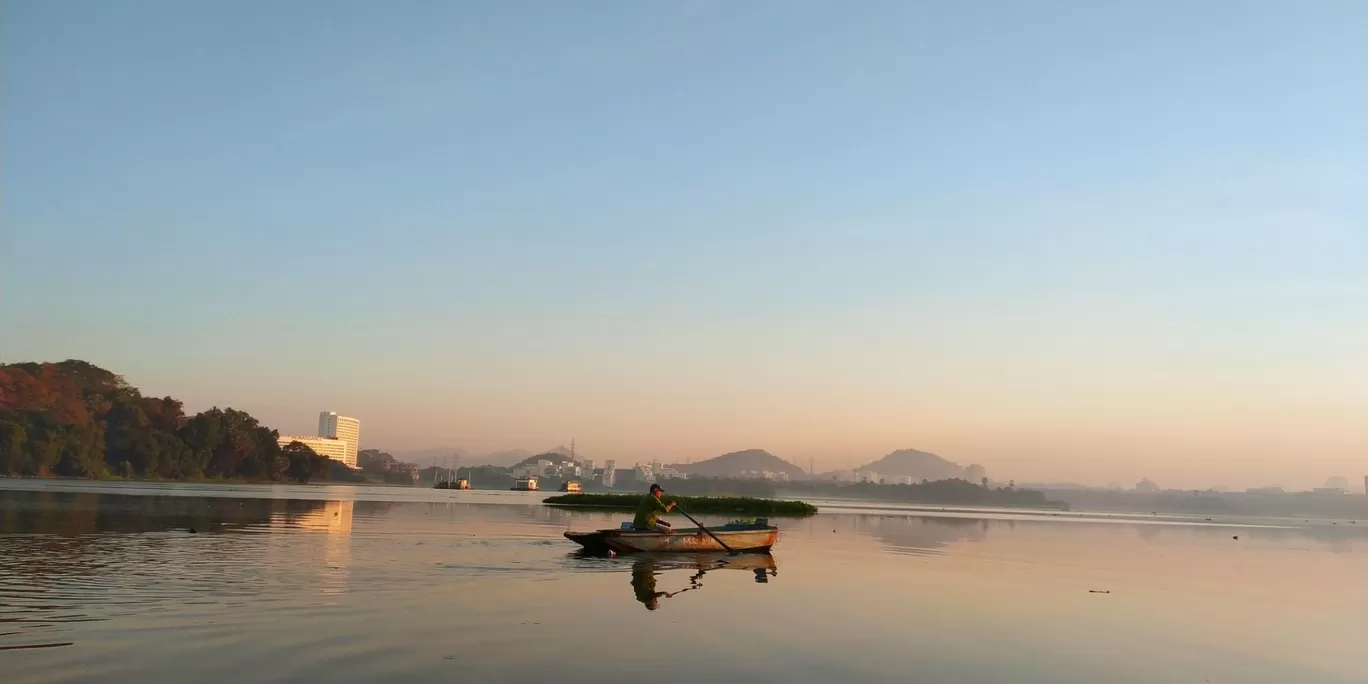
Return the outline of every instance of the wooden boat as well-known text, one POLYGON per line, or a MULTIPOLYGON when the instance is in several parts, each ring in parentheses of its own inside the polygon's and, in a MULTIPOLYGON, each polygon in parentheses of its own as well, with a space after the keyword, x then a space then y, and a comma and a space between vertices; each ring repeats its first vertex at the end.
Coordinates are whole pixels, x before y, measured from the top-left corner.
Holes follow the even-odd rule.
MULTIPOLYGON (((611 551, 619 553, 652 552, 705 552, 726 550, 717 540, 699 528, 679 528, 669 533, 631 530, 629 524, 624 524, 624 528, 599 530, 590 532, 564 532, 565 537, 582 545, 586 551, 604 553, 611 551)), ((767 520, 761 518, 754 523, 732 523, 723 526, 706 528, 734 550, 749 552, 768 552, 779 540, 779 531, 777 527, 769 525, 767 520)))

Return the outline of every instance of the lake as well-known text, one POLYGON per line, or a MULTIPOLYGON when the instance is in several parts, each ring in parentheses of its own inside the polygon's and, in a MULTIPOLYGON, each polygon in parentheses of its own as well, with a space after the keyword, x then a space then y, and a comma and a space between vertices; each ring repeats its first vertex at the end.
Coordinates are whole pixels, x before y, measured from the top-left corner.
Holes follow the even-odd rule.
POLYGON ((615 526, 629 515, 569 511, 539 505, 544 494, 375 487, 151 484, 0 480, 0 681, 10 684, 73 682, 599 682, 608 681, 701 682, 1354 682, 1368 682, 1368 525, 1363 521, 1145 519, 1136 516, 1036 515, 1010 511, 914 510, 894 504, 845 508, 831 502, 813 519, 776 521, 784 535, 771 557, 581 558, 562 532, 615 526))

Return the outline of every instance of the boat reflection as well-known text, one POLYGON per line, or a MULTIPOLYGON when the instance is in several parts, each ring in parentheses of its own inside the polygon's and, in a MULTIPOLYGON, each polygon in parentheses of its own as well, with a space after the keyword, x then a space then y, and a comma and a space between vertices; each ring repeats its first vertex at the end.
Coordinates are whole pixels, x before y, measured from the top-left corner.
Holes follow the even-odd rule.
POLYGON ((709 572, 717 570, 739 570, 753 573, 756 583, 768 583, 770 577, 777 576, 777 564, 773 556, 766 554, 743 554, 735 556, 722 556, 713 554, 683 556, 673 555, 669 557, 643 556, 634 560, 631 571, 631 583, 635 599, 649 610, 658 610, 661 599, 668 599, 702 587, 702 579, 709 572), (675 591, 659 591, 658 577, 671 570, 695 570, 688 578, 688 585, 675 591))

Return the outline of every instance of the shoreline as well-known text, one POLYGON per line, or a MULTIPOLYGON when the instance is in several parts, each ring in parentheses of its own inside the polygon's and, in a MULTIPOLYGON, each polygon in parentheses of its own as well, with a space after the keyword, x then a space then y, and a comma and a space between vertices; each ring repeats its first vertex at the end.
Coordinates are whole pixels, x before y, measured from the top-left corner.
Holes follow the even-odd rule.
MULTIPOLYGON (((1168 511, 1115 510, 1102 508, 1082 508, 1065 511, 1023 506, 943 503, 922 503, 906 501, 829 497, 797 500, 826 514, 868 513, 873 514, 946 516, 1009 515, 1044 521, 1070 521, 1086 519, 1096 521, 1211 525, 1238 524, 1242 521, 1256 521, 1259 526, 1302 527, 1308 523, 1358 520, 1362 524, 1368 516, 1349 516, 1319 513, 1295 515, 1237 512, 1203 513, 1168 511)), ((44 477, 0 475, 0 489, 20 490, 29 482, 34 485, 31 491, 43 491, 43 483, 53 483, 53 490, 110 485, 111 489, 141 487, 151 490, 164 486, 168 492, 184 492, 192 488, 208 492, 219 490, 226 492, 247 488, 263 491, 284 486, 309 488, 311 498, 332 488, 347 487, 350 491, 365 488, 396 493, 409 490, 426 493, 426 499, 456 501, 462 492, 482 498, 508 491, 500 488, 476 488, 469 490, 440 490, 425 486, 379 483, 328 481, 313 481, 306 483, 204 478, 196 479, 95 478, 60 476, 44 477)), ((546 503, 544 498, 557 498, 558 493, 538 491, 522 493, 544 496, 534 499, 537 505, 584 511, 616 511, 631 510, 626 504, 608 505, 589 503, 546 503)), ((635 502, 645 493, 614 493, 635 502)), ((733 510, 715 512, 699 509, 699 513, 727 515, 738 513, 733 510)), ((809 517, 811 513, 801 513, 797 517, 809 517)), ((782 499, 761 499, 767 501, 786 501, 782 499)), ((348 494, 338 492, 344 498, 351 498, 348 494)), ((768 513, 779 517, 783 513, 768 513)))
POLYGON ((135 484, 178 484, 288 486, 366 486, 422 489, 426 487, 380 482, 368 482, 321 480, 312 480, 307 482, 263 480, 240 478, 178 478, 174 479, 137 477, 131 478, 117 477, 43 476, 9 475, 0 475, 0 481, 15 480, 50 482, 130 483, 135 484))

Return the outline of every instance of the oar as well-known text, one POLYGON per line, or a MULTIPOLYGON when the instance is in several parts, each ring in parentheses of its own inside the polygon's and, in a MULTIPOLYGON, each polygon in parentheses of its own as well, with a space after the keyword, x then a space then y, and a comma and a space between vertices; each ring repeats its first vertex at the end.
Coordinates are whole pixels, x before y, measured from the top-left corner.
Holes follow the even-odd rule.
POLYGON ((683 515, 701 529, 706 532, 725 549, 732 555, 738 555, 738 552, 731 548, 716 535, 695 519, 680 507, 676 500, 675 508, 683 515))

